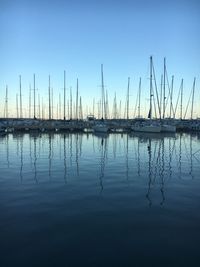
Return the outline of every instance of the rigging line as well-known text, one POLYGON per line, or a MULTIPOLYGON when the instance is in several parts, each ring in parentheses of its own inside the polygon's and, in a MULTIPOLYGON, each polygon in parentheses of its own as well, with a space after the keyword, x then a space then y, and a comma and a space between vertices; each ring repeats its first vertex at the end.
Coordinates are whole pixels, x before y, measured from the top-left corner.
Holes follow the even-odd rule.
POLYGON ((155 71, 154 65, 152 63, 153 67, 152 65, 153 69, 153 71, 154 83, 156 91, 156 95, 158 108, 160 117, 161 119, 161 108, 158 94, 157 85, 155 71))
POLYGON ((174 114, 174 118, 175 118, 177 109, 180 96, 182 86, 182 82, 181 80, 181 85, 180 86, 178 95, 175 108, 174 114))
POLYGON ((171 91, 170 88, 168 76, 167 69, 165 69, 166 77, 168 90, 168 94, 166 102, 165 109, 167 108, 168 103, 171 91))
POLYGON ((154 94, 154 90, 152 86, 152 88, 153 101, 154 107, 155 116, 157 119, 157 112, 155 99, 154 94))
POLYGON ((135 119, 136 116, 136 111, 138 103, 139 93, 140 92, 137 92, 136 103, 135 102, 134 115, 133 113, 135 119))
POLYGON ((184 120, 187 114, 188 109, 191 97, 192 97, 192 93, 193 91, 192 89, 187 103, 187 104, 184 116, 184 120))

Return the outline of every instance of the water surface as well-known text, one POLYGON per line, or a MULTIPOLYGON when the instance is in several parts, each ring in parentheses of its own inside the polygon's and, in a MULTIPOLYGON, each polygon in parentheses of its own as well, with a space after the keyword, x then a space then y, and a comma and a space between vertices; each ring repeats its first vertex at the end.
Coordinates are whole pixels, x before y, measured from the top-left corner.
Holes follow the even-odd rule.
POLYGON ((0 249, 0 266, 175 266, 200 266, 199 246, 200 236, 200 140, 198 135, 181 134, 169 135, 138 134, 133 135, 125 134, 96 135, 88 134, 11 134, 0 138, 0 249))

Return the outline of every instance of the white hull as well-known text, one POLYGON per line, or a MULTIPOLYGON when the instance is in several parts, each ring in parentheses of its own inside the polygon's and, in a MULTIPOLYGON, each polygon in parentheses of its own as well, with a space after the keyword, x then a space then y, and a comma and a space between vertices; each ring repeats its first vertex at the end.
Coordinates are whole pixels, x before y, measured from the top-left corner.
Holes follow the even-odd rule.
POLYGON ((130 128, 134 131, 139 132, 143 132, 156 133, 160 133, 161 131, 161 126, 157 125, 145 125, 143 126, 133 126, 130 128))
POLYGON ((176 126, 164 124, 164 125, 161 126, 161 132, 168 132, 175 133, 176 131, 176 126))
POLYGON ((95 125, 93 128, 94 132, 107 133, 108 131, 108 127, 106 125, 102 124, 97 124, 99 125, 95 125))

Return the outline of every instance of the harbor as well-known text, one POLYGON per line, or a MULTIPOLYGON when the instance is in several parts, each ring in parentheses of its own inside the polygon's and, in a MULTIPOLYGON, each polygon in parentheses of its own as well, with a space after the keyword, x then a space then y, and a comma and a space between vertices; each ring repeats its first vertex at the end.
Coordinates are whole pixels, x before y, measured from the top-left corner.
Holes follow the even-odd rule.
POLYGON ((171 267, 200 267, 199 245, 200 241, 200 66, 200 0, 170 0, 166 1, 154 0, 95 1, 87 0, 56 0, 12 1, 0 0, 0 7, 0 155, 0 267, 171 267))
POLYGON ((158 87, 154 64, 152 55, 149 60, 148 88, 145 93, 149 95, 148 101, 146 104, 141 99, 141 76, 139 79, 139 84, 136 98, 133 104, 130 99, 130 76, 128 79, 126 98, 123 105, 121 100, 117 102, 117 98, 116 91, 113 101, 112 111, 110 111, 110 104, 108 96, 108 92, 105 88, 103 63, 101 66, 101 88, 100 90, 101 96, 97 103, 93 100, 92 107, 88 106, 89 100, 85 107, 82 102, 82 97, 79 90, 79 79, 76 80, 76 88, 74 91, 74 101, 71 87, 67 97, 66 89, 66 71, 64 71, 63 82, 63 101, 59 92, 59 100, 56 105, 56 112, 55 109, 55 101, 51 84, 51 76, 48 77, 48 100, 45 107, 43 100, 41 106, 40 95, 38 92, 38 100, 36 104, 36 75, 33 73, 33 89, 29 89, 28 115, 24 114, 22 91, 22 78, 19 74, 19 94, 16 94, 16 105, 15 109, 9 107, 8 94, 8 85, 6 89, 3 115, 0 119, 0 131, 2 135, 8 132, 18 131, 22 131, 26 132, 33 131, 45 132, 50 131, 64 131, 75 132, 79 131, 94 132, 127 132, 131 131, 138 132, 170 132, 174 133, 177 131, 200 131, 200 122, 197 104, 194 107, 196 84, 196 77, 194 77, 191 91, 188 100, 184 102, 184 84, 182 78, 176 99, 174 99, 174 76, 172 76, 170 84, 166 64, 166 58, 164 57, 160 88, 158 87))
MULTIPOLYGON (((0 118, 0 125, 1 133, 7 134, 5 133, 20 132, 26 132, 26 133, 34 131, 43 132, 53 131, 54 132, 95 132, 95 126, 101 124, 102 124, 102 120, 95 119, 91 121, 87 119, 85 120, 59 120, 53 119, 55 120, 25 119, 8 119, 0 118)), ((128 119, 130 120, 122 119, 108 119, 103 121, 107 128, 106 132, 111 132, 115 133, 122 132, 137 132, 137 130, 134 130, 134 126, 140 123, 149 124, 149 119, 128 119)), ((200 119, 188 120, 182 120, 178 119, 174 120, 169 119, 169 120, 165 119, 164 122, 165 125, 172 125, 176 127, 176 131, 181 132, 200 132, 200 119)), ((154 124, 159 124, 163 122, 157 119, 150 121, 154 124)))

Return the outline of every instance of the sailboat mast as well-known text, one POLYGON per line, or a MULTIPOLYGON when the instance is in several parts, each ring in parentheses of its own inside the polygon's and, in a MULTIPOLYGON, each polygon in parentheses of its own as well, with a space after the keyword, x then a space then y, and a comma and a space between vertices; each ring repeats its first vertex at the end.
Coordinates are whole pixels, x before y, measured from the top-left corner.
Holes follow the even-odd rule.
POLYGON ((174 80, 174 76, 172 76, 171 86, 170 99, 170 117, 171 119, 171 115, 173 106, 172 102, 173 96, 173 88, 174 80))
POLYGON ((42 99, 42 119, 44 119, 44 109, 43 96, 42 99))
POLYGON ((66 73, 64 69, 64 120, 66 120, 66 73))
POLYGON ((122 104, 120 99, 119 108, 119 119, 121 119, 121 106, 122 104))
POLYGON ((83 119, 83 115, 82 104, 82 100, 80 95, 80 104, 79 113, 79 117, 82 121, 83 119))
POLYGON ((77 88, 76 93, 76 118, 78 121, 78 77, 77 79, 77 86, 76 90, 77 88))
POLYGON ((95 98, 93 98, 93 116, 95 116, 95 98))
POLYGON ((150 58, 150 108, 148 118, 150 118, 151 120, 152 116, 152 98, 153 94, 152 93, 152 68, 153 64, 152 59, 152 55, 150 58))
POLYGON ((49 86, 48 90, 49 96, 49 120, 51 120, 51 93, 50 80, 50 74, 49 77, 49 86))
POLYGON ((183 97, 183 78, 181 81, 181 95, 180 108, 180 118, 182 121, 182 111, 183 97))
POLYGON ((6 90, 5 103, 4 116, 6 118, 8 118, 8 87, 6 84, 6 90))
POLYGON ((105 107, 105 119, 108 119, 109 117, 109 108, 108 97, 108 93, 106 89, 106 94, 105 107))
POLYGON ((29 118, 31 118, 31 85, 29 85, 29 118))
POLYGON ((105 106, 103 105, 105 105, 104 100, 104 84, 103 69, 103 64, 101 64, 101 81, 102 91, 102 95, 101 106, 102 106, 101 110, 102 114, 101 113, 102 117, 103 120, 104 117, 104 113, 105 109, 104 111, 105 106))
POLYGON ((191 113, 191 121, 193 118, 193 111, 194 101, 194 97, 195 87, 196 79, 195 77, 193 83, 192 96, 192 100, 191 113))
POLYGON ((51 114, 51 119, 55 118, 54 117, 54 104, 53 91, 53 86, 51 89, 51 99, 52 99, 51 103, 52 101, 51 106, 51 111, 52 109, 51 114))
POLYGON ((36 112, 35 99, 35 74, 33 75, 33 79, 34 89, 33 87, 34 93, 34 119, 36 119, 36 112))
POLYGON ((128 81, 127 94, 127 121, 129 118, 129 91, 130 81, 130 77, 128 77, 128 81))
POLYGON ((16 106, 17 118, 19 118, 19 114, 18 105, 18 94, 16 94, 16 106))
POLYGON ((61 96, 59 92, 59 119, 61 119, 61 96))
POLYGON ((165 93, 165 87, 166 73, 166 58, 164 58, 164 69, 163 84, 163 120, 165 117, 165 102, 166 98, 165 93))
POLYGON ((114 113, 113 111, 114 115, 113 117, 115 118, 113 119, 117 119, 117 105, 116 100, 117 102, 116 97, 116 93, 115 91, 114 102, 114 113))
POLYGON ((19 75, 19 80, 20 94, 20 118, 24 117, 23 116, 22 111, 22 99, 21 86, 21 75, 19 75))
POLYGON ((39 111, 41 111, 40 104, 40 94, 38 94, 38 116, 40 120, 41 116, 41 112, 39 111))
POLYGON ((72 89, 70 86, 70 121, 72 118, 72 89))
POLYGON ((138 118, 140 118, 140 108, 141 94, 141 78, 140 76, 139 85, 139 92, 138 97, 139 95, 138 99, 139 97, 138 101, 139 99, 138 104, 138 118))
POLYGON ((161 75, 161 79, 160 90, 160 121, 162 117, 162 103, 163 89, 163 75, 161 75))

